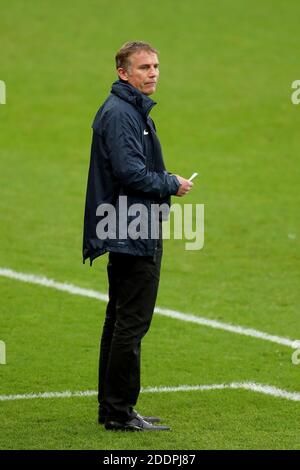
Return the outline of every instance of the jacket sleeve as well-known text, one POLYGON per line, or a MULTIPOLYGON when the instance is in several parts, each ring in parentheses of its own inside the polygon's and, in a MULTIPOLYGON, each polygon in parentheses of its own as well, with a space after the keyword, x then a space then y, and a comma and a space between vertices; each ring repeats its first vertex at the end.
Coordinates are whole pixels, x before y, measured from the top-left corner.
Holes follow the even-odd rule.
POLYGON ((165 172, 159 173, 147 169, 146 157, 143 153, 142 145, 140 135, 139 124, 132 115, 122 110, 118 115, 115 113, 107 117, 102 136, 103 135, 106 148, 112 167, 113 174, 119 180, 123 186, 136 191, 144 193, 150 196, 155 196, 159 198, 164 198, 176 194, 180 185, 176 177, 165 172))

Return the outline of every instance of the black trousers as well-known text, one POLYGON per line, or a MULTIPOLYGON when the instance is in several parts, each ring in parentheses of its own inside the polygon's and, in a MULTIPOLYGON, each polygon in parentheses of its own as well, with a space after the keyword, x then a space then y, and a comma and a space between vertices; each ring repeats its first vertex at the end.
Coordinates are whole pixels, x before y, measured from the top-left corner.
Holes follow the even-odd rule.
POLYGON ((100 347, 98 400, 99 404, 99 412, 102 417, 117 420, 122 422, 126 421, 134 416, 133 408, 137 401, 140 390, 141 341, 150 327, 158 290, 162 253, 162 241, 161 238, 158 242, 158 249, 155 257, 143 257, 117 253, 109 253, 109 259, 107 268, 109 284, 109 301, 107 306, 100 347))

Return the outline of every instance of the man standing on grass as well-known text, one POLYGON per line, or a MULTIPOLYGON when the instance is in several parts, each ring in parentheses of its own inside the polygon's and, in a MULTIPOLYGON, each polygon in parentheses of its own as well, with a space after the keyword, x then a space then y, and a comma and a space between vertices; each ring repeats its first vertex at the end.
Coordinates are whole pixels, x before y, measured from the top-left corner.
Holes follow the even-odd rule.
POLYGON ((170 174, 166 171, 154 123, 149 116, 150 109, 156 104, 149 96, 155 92, 159 75, 159 63, 156 49, 144 42, 130 42, 123 45, 116 55, 116 67, 119 78, 112 86, 111 93, 98 111, 93 123, 93 133, 86 199, 83 248, 83 261, 90 257, 90 264, 98 256, 109 252, 108 270, 109 290, 109 300, 101 339, 99 369, 99 423, 104 423, 107 430, 155 431, 171 429, 169 427, 155 424, 161 419, 153 417, 142 417, 134 409, 140 390, 140 361, 141 341, 150 326, 156 300, 159 281, 162 252, 161 221, 155 238, 148 230, 151 225, 151 206, 165 203, 170 204, 170 195, 184 196, 194 184, 179 176, 170 174), (132 219, 132 209, 138 205, 144 208, 140 230, 148 236, 130 236, 129 230, 132 219), (104 222, 111 228, 103 233, 104 222), (107 215, 116 215, 114 220, 107 215), (126 232, 124 236, 124 220, 126 232))

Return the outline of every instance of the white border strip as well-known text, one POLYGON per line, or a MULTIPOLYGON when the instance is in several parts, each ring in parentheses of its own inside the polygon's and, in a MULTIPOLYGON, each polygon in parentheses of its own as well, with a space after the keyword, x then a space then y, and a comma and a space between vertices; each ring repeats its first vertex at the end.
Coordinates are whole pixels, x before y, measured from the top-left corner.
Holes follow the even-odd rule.
MULTIPOLYGON (((227 384, 195 385, 194 386, 184 385, 173 387, 149 387, 141 389, 141 393, 153 393, 186 392, 202 391, 223 390, 246 390, 292 401, 300 402, 300 392, 290 392, 273 386, 251 382, 238 383, 236 382, 227 384)), ((11 395, 0 395, 0 401, 11 401, 20 400, 41 399, 62 398, 85 397, 97 396, 97 391, 86 390, 88 391, 77 391, 73 392, 69 391, 36 393, 11 395)))
MULTIPOLYGON (((155 313, 171 318, 183 321, 197 324, 225 331, 271 342, 290 347, 294 349, 298 347, 296 340, 292 340, 288 338, 281 337, 256 330, 257 329, 247 328, 217 321, 177 311, 156 307, 155 309, 155 313)), ((107 303, 108 295, 89 289, 81 288, 72 284, 65 283, 61 283, 45 277, 13 271, 13 270, 5 268, 0 268, 0 276, 24 282, 36 284, 77 295, 96 299, 107 303)))

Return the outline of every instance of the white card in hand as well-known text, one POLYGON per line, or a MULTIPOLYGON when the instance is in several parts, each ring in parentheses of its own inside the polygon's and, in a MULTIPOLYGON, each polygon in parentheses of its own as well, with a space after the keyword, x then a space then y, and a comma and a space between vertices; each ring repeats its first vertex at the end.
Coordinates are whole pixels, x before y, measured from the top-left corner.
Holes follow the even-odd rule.
POLYGON ((193 173, 191 177, 190 176, 189 181, 191 181, 199 174, 196 172, 194 173, 193 173))

